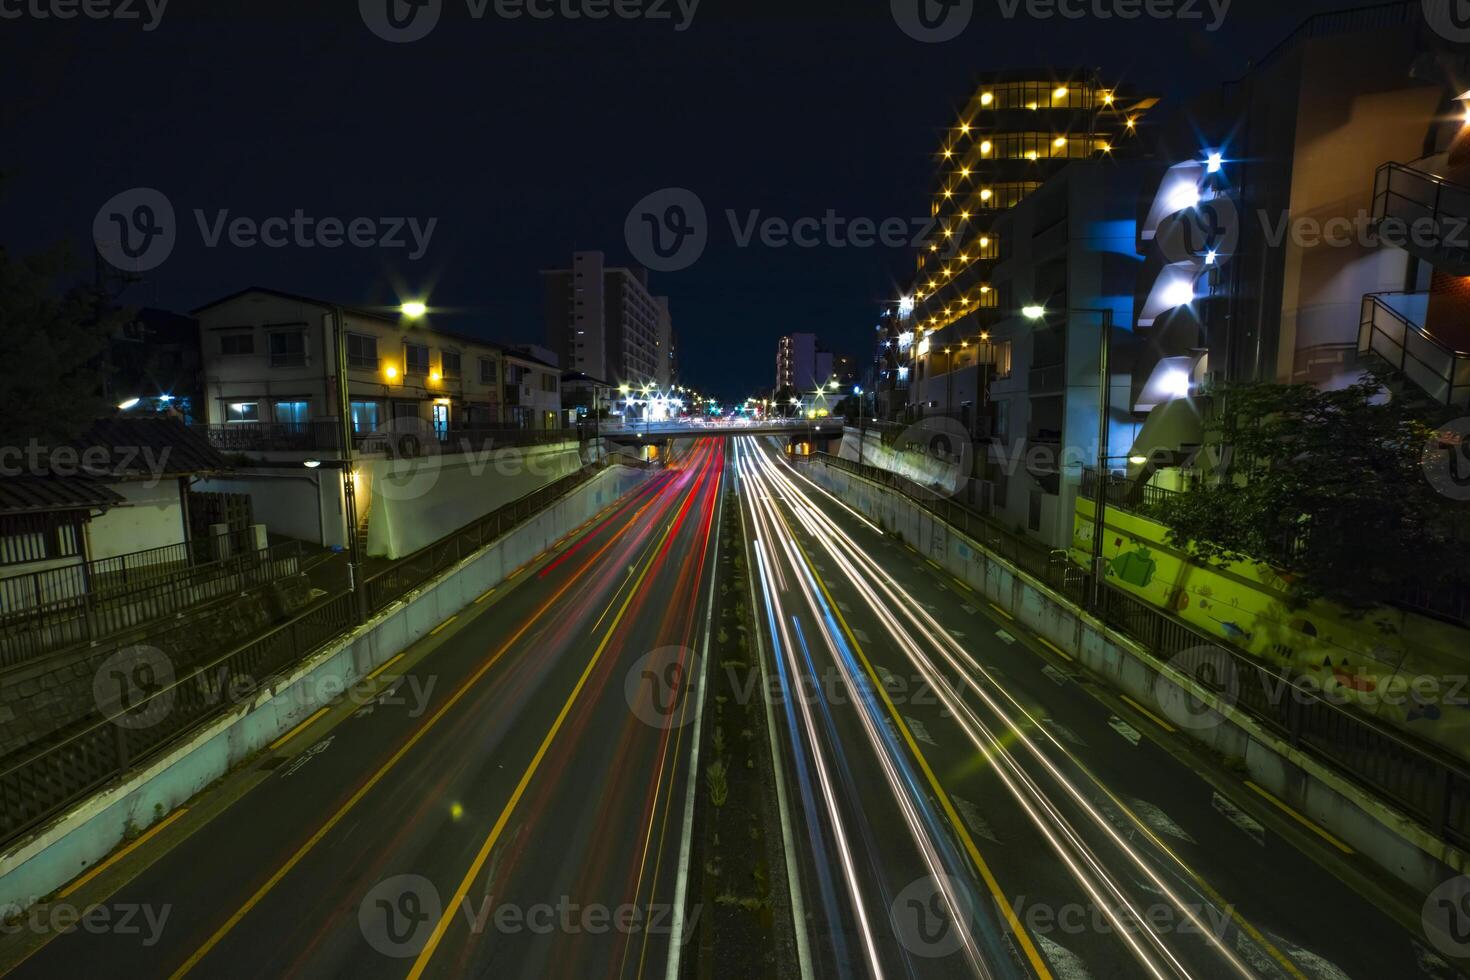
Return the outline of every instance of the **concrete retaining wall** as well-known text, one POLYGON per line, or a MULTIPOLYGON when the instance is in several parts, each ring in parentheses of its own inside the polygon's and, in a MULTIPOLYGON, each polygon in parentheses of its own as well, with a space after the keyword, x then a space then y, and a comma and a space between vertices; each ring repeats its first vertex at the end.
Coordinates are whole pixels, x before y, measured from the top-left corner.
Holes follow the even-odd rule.
POLYGON ((27 907, 60 887, 116 848, 129 831, 139 832, 251 757, 337 694, 408 646, 596 514, 648 480, 654 472, 614 465, 537 515, 323 649, 247 701, 239 703, 164 756, 156 758, 0 853, 0 908, 27 907))
POLYGON ((1112 631, 1036 579, 983 550, 969 538, 902 495, 816 460, 802 466, 809 477, 955 575, 1014 617, 1018 623, 1051 642, 1135 701, 1167 718, 1180 720, 1179 733, 1201 742, 1224 758, 1241 761, 1253 781, 1312 819, 1422 896, 1451 875, 1470 871, 1466 853, 1438 839, 1414 819, 1368 793, 1331 768, 1289 744, 1126 637, 1112 631), (1188 696, 1212 712, 1181 719, 1180 706, 1188 696))

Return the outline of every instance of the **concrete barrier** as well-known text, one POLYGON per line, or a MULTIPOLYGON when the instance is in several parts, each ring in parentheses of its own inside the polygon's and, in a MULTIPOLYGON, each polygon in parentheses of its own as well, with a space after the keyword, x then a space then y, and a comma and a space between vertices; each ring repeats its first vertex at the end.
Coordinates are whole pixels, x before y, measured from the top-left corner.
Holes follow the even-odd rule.
POLYGON ((67 812, 8 846, 0 857, 0 910, 22 909, 47 896, 108 854, 130 834, 144 829, 253 756, 306 717, 504 579, 507 574, 538 557, 560 539, 651 478, 655 472, 613 465, 545 510, 373 616, 371 620, 322 648, 302 663, 233 706, 165 754, 154 758, 67 812))
POLYGON ((1179 733, 1242 765, 1254 782, 1314 821, 1421 896, 1451 876, 1470 872, 1466 852, 1439 839, 1419 822, 1351 781, 1348 777, 1289 743, 1126 636, 1116 633, 1035 578, 991 554, 956 529, 899 493, 814 459, 800 468, 812 479, 966 583, 1027 628, 1076 659, 1116 690, 1164 717, 1173 717, 1185 695, 1213 714, 1208 725, 1178 727, 1179 733))

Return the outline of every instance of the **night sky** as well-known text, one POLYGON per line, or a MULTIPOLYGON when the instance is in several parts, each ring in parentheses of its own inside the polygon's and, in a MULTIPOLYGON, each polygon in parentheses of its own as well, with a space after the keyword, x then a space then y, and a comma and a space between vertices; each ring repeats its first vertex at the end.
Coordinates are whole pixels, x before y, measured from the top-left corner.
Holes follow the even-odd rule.
MULTIPOLYGON (((836 349, 867 357, 878 303, 894 295, 911 260, 907 249, 737 246, 724 212, 781 216, 908 217, 923 214, 938 133, 968 96, 975 71, 1010 67, 1088 65, 1175 102, 1235 76, 1313 11, 1356 5, 1298 0, 1234 0, 1220 30, 1206 34, 1200 21, 1036 20, 998 0, 975 0, 973 19, 958 39, 937 45, 913 40, 898 28, 886 0, 832 4, 704 0, 683 32, 670 20, 473 20, 463 0, 447 0, 440 22, 423 41, 391 45, 369 32, 354 0, 285 3, 173 0, 152 32, 136 20, 0 19, 0 242, 18 255, 64 240, 90 265, 93 216, 112 195, 141 185, 161 190, 177 212, 177 242, 166 260, 123 294, 125 303, 184 311, 251 284, 363 304, 426 294, 443 324, 501 341, 541 341, 540 269, 565 264, 575 248, 602 249, 612 261, 628 262, 622 227, 633 202, 662 187, 686 187, 698 194, 710 217, 709 245, 690 268, 653 276, 653 290, 670 295, 685 381, 731 398, 772 383, 774 339, 785 331, 814 330, 836 349), (438 218, 424 256, 411 261, 408 248, 206 247, 193 210, 263 219, 300 209, 313 218, 438 218)), ((51 0, 0 0, 0 9, 28 11, 51 0)))

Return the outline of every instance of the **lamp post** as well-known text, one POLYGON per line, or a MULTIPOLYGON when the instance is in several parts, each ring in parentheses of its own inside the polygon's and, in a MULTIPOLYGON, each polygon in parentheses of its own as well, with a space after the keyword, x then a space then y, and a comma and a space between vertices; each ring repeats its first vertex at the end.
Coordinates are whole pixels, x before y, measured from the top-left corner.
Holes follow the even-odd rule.
MULTIPOLYGON (((1102 323, 1099 351, 1099 439, 1095 491, 1095 510, 1092 547, 1093 561, 1093 580, 1090 601, 1091 608, 1095 614, 1101 614, 1105 562, 1103 553, 1105 528, 1110 402, 1110 377, 1109 360, 1113 322, 1113 314, 1111 308, 1068 308, 1066 314, 1100 314, 1102 323)), ((1023 308, 1023 315, 1032 320, 1042 320, 1047 312, 1044 306, 1032 305, 1023 308)))

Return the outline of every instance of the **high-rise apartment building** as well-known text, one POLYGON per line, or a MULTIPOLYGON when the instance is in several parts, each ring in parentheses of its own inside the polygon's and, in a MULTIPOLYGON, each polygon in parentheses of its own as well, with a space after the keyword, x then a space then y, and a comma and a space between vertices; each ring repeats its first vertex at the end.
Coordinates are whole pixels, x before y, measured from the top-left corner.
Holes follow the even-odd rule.
POLYGON ((833 356, 831 352, 821 347, 814 333, 793 333, 779 338, 776 362, 776 391, 787 388, 799 391, 813 389, 827 382, 833 374, 833 356))
POLYGON ((606 266, 603 252, 575 251, 570 269, 543 270, 545 346, 557 354, 567 372, 578 372, 619 384, 671 384, 673 332, 667 297, 650 294, 646 269, 606 266))

